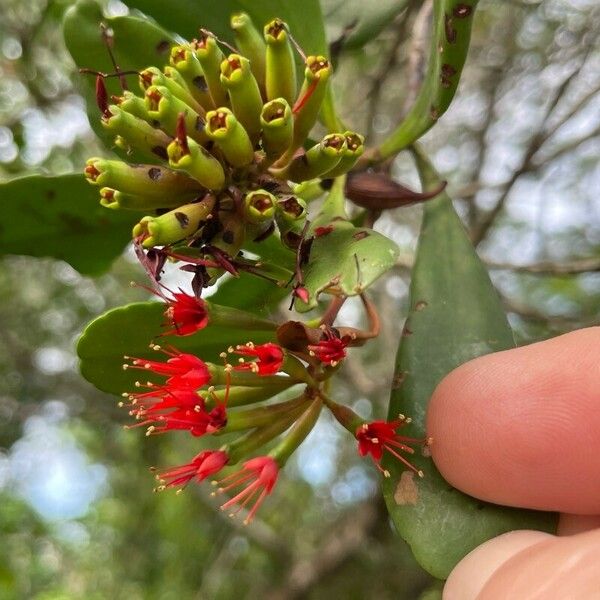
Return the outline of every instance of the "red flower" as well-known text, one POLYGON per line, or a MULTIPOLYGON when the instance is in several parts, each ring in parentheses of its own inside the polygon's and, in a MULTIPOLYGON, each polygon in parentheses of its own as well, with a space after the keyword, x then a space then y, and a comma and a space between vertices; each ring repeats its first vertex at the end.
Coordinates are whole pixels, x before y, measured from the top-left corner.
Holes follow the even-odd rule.
POLYGON ((398 453, 398 450, 406 452, 413 455, 415 450, 406 444, 411 443, 420 443, 423 441, 395 434, 397 429, 410 422, 410 420, 402 416, 397 419, 389 422, 383 421, 376 421, 369 423, 365 423, 359 426, 356 431, 355 436, 358 441, 358 449, 361 456, 365 456, 370 454, 378 469, 382 472, 385 477, 389 477, 389 472, 382 467, 380 463, 385 449, 387 451, 420 476, 424 474, 411 464, 408 460, 398 453))
POLYGON ((160 471, 156 476, 160 483, 158 491, 171 487, 182 485, 187 485, 193 478, 200 482, 222 469, 228 463, 228 457, 226 453, 222 451, 203 451, 194 457, 190 463, 176 467, 160 471))
POLYGON ((147 430, 147 435, 163 433, 174 430, 187 430, 194 436, 198 437, 209 433, 213 433, 225 426, 227 419, 224 405, 218 405, 209 412, 206 412, 202 406, 198 405, 193 409, 177 409, 167 414, 155 416, 144 414, 145 420, 137 424, 138 426, 150 424, 147 430))
POLYGON ((346 348, 348 344, 348 341, 345 337, 341 338, 337 337, 330 332, 325 332, 326 339, 321 340, 317 344, 308 346, 308 349, 311 355, 317 358, 320 362, 328 364, 333 367, 346 357, 346 348))
POLYGON ((130 414, 138 418, 144 418, 151 414, 160 414, 160 412, 173 409, 204 410, 204 399, 200 396, 191 388, 181 388, 157 387, 148 392, 127 395, 131 402, 131 407, 130 414))
POLYGON ((165 314, 174 327, 161 335, 178 335, 183 336, 192 334, 208 325, 208 310, 206 302, 200 298, 189 295, 182 291, 178 293, 173 293, 173 299, 165 299, 168 307, 165 314))
POLYGON ((259 375, 270 375, 275 374, 280 371, 284 358, 284 353, 281 347, 273 343, 267 343, 260 345, 254 345, 251 341, 244 345, 240 345, 236 346, 233 352, 243 356, 256 357, 257 361, 247 362, 243 362, 233 368, 236 370, 250 370, 259 375))
POLYGON ((131 360, 131 365, 128 364, 124 365, 124 369, 131 368, 136 368, 148 370, 156 374, 168 376, 166 383, 169 386, 179 388, 185 387, 197 389, 205 385, 210 382, 211 376, 207 366, 201 359, 191 354, 182 353, 175 349, 168 351, 161 348, 157 344, 152 347, 157 350, 161 350, 170 357, 166 362, 153 361, 141 358, 124 357, 131 360))
POLYGON ((271 492, 278 478, 279 470, 277 462, 269 456, 263 456, 254 458, 245 462, 242 469, 219 481, 219 492, 223 493, 242 485, 246 486, 240 492, 222 505, 220 510, 225 510, 232 506, 239 504, 238 508, 229 516, 233 516, 242 509, 253 502, 248 514, 243 523, 248 525, 264 500, 271 492), (220 484, 227 484, 223 488, 220 484))

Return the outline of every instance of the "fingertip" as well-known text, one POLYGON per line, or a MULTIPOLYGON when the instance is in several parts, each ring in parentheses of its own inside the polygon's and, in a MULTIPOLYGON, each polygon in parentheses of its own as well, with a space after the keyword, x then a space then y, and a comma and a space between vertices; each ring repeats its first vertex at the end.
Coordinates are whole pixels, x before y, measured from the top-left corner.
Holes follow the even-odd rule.
POLYGON ((451 573, 444 587, 443 594, 443 600, 475 600, 487 582, 501 565, 518 553, 536 544, 554 538, 549 534, 537 531, 521 530, 509 532, 492 539, 477 547, 460 561, 451 573))
POLYGON ((434 440, 431 450, 433 460, 444 477, 457 488, 481 499, 507 505, 586 514, 600 514, 600 419, 600 328, 590 328, 521 348, 487 355, 466 363, 449 374, 434 391, 428 411, 427 432, 434 440))

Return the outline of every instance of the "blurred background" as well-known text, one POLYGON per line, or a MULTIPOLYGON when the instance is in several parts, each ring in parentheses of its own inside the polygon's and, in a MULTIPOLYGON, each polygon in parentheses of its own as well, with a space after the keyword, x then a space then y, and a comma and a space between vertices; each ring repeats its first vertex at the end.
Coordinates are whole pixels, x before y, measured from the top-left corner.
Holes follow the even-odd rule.
MULTIPOLYGON (((146 437, 139 431, 123 431, 126 415, 116 407, 116 398, 98 392, 78 376, 74 345, 84 324, 108 308, 146 297, 143 291, 129 288, 128 281, 141 278, 141 271, 127 251, 108 274, 96 279, 84 278, 64 262, 22 257, 4 258, 0 274, 0 599, 282 599, 308 598, 417 599, 432 583, 394 533, 379 494, 377 473, 368 462, 359 460, 353 441, 325 417, 296 455, 256 521, 249 528, 219 512, 205 487, 190 488, 183 495, 154 494, 149 466, 179 464, 197 452, 188 437, 146 437)), ((600 9, 595 0, 481 0, 475 19, 472 46, 457 97, 450 109, 423 140, 449 190, 502 297, 519 343, 527 343, 597 322, 600 312, 600 9)), ((34 172, 58 174, 82 169, 87 156, 105 153, 90 129, 78 88, 79 75, 63 45, 60 22, 70 0, 0 0, 0 178, 7 179, 34 172)), ((431 1, 322 0, 337 67, 335 86, 343 119, 374 142, 388 134, 413 101, 427 57, 431 1), (355 19, 372 19, 376 25, 367 40, 351 40, 355 19)), ((335 394, 364 417, 384 417, 396 343, 406 311, 410 269, 420 221, 419 206, 387 213, 376 225, 402 247, 402 261, 373 290, 386 324, 380 342, 350 356, 335 394)), ((399 181, 419 189, 411 161, 406 152, 396 158, 392 171, 399 181)), ((128 14, 127 4, 114 0, 104 3, 108 15, 128 14)), ((344 307, 344 321, 357 320, 358 308, 351 303, 344 307)))

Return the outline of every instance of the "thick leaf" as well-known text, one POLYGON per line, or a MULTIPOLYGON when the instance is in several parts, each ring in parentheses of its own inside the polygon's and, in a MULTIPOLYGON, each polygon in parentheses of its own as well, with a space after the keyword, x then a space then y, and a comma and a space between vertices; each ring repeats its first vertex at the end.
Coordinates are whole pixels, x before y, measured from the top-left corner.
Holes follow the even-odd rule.
POLYGON ((291 289, 281 287, 270 281, 245 273, 241 273, 239 278, 230 278, 220 284, 218 291, 210 299, 222 305, 242 309, 255 314, 266 315, 276 308, 280 301, 291 293, 291 289))
POLYGON ((233 42, 233 38, 229 25, 230 16, 234 13, 243 11, 248 13, 258 28, 277 16, 287 22, 295 38, 307 54, 327 54, 327 45, 320 5, 318 0, 224 0, 217 2, 210 0, 172 0, 168 2, 161 0, 125 0, 127 5, 155 18, 161 25, 189 39, 197 36, 199 26, 208 29, 223 39, 233 42))
POLYGON ((425 78, 414 105, 401 123, 379 147, 377 157, 383 160, 407 147, 424 134, 448 108, 456 92, 469 47, 472 21, 478 0, 459 1, 455 0, 439 0, 434 3, 434 28, 431 38, 429 61, 425 78))
POLYGON ((159 302, 145 302, 132 304, 111 310, 93 321, 86 327, 78 343, 77 350, 80 361, 80 369, 83 376, 100 390, 117 394, 134 389, 134 382, 139 379, 152 380, 147 374, 134 369, 124 371, 122 367, 124 355, 162 360, 156 352, 150 349, 149 344, 153 339, 162 345, 167 346, 171 345, 180 350, 197 354, 204 360, 220 362, 219 353, 227 350, 228 346, 248 342, 262 343, 274 339, 273 330, 242 331, 236 326, 210 324, 204 329, 190 336, 167 336, 156 339, 164 329, 164 304, 159 302))
POLYGON ((309 293, 309 300, 307 304, 296 298, 295 307, 299 312, 305 312, 317 306, 319 293, 325 291, 348 296, 354 296, 362 292, 381 275, 395 264, 399 249, 395 243, 379 233, 367 228, 357 228, 347 222, 336 222, 332 231, 315 238, 311 247, 309 262, 303 269, 303 285, 309 293))
MULTIPOLYGON (((142 17, 130 16, 105 18, 98 4, 92 0, 78 0, 78 2, 66 12, 63 23, 63 30, 66 46, 78 67, 111 74, 114 70, 107 47, 102 35, 101 23, 105 24, 112 33, 112 50, 117 64, 122 71, 139 71, 151 65, 161 67, 168 64, 170 45, 177 43, 176 39, 154 23, 142 17)), ((114 141, 99 124, 100 113, 95 100, 95 76, 87 74, 81 74, 80 79, 86 100, 88 113, 92 126, 96 132, 110 147, 114 141)), ((105 82, 110 95, 122 93, 118 78, 107 78, 105 82)), ((129 75, 126 79, 132 91, 139 92, 137 77, 129 75)))
POLYGON ((326 16, 328 22, 335 22, 337 26, 343 29, 351 27, 350 31, 343 44, 343 49, 358 49, 376 38, 384 28, 392 23, 395 17, 405 10, 409 0, 380 0, 375 4, 361 0, 341 0, 326 16))
MULTIPOLYGON (((426 409, 430 396, 443 377, 457 366, 480 355, 514 347, 513 337, 498 297, 485 268, 477 256, 448 196, 444 193, 424 205, 424 217, 411 286, 410 313, 405 326, 398 353, 389 413, 390 420, 400 413, 413 417, 413 423, 406 428, 406 435, 423 438, 426 409)), ((415 455, 414 464, 425 472, 424 479, 414 478, 398 461, 388 460, 385 465, 392 475, 384 481, 384 493, 389 511, 400 535, 409 543, 417 560, 424 569, 440 579, 445 579, 458 561, 479 544, 506 531, 517 529, 540 529, 552 532, 556 520, 553 514, 502 507, 477 500, 454 489, 443 479, 429 458, 415 455)), ((437 186, 436 175, 422 156, 418 161, 425 190, 437 186)))
POLYGON ((46 256, 64 260, 84 275, 97 275, 107 270, 112 262, 123 250, 129 238, 132 224, 131 216, 105 209, 99 205, 97 188, 88 184, 82 175, 65 175, 53 177, 33 176, 16 179, 0 184, 0 204, 4 218, 0 230, 0 253, 5 254, 22 254, 39 257, 46 256))

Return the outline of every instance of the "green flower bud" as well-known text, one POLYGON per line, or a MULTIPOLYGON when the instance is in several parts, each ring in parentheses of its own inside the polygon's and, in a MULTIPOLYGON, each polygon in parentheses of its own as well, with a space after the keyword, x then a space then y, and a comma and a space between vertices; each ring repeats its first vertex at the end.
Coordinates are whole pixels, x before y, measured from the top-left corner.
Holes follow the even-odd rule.
POLYGON ((265 190, 260 189, 248 193, 244 199, 244 218, 246 222, 246 232, 251 239, 255 239, 266 233, 272 227, 277 203, 277 198, 265 190))
POLYGON ((250 63, 247 58, 236 54, 232 54, 221 63, 221 82, 228 92, 234 114, 246 130, 252 139, 258 139, 260 131, 260 116, 263 104, 261 94, 256 80, 250 69, 250 63))
POLYGON ((317 120, 320 108, 326 93, 328 79, 331 73, 331 67, 328 60, 322 56, 309 56, 306 60, 305 77, 297 101, 293 107, 294 121, 294 135, 292 144, 282 161, 290 159, 297 149, 301 147, 317 120))
POLYGON ((346 140, 346 147, 338 164, 330 171, 322 175, 321 177, 330 178, 345 174, 354 166, 364 151, 364 136, 354 132, 347 131, 343 134, 346 140))
POLYGON ((292 112, 290 106, 284 98, 277 98, 265 104, 262 110, 260 119, 262 128, 262 147, 268 157, 274 159, 279 157, 288 149, 291 144, 293 135, 293 123, 292 112))
POLYGON ((306 203, 302 200, 293 196, 283 200, 278 201, 276 207, 275 219, 279 230, 282 242, 290 248, 296 249, 301 241, 301 235, 306 222, 307 212, 306 203))
POLYGON ((139 78, 139 84, 144 93, 150 86, 163 86, 167 88, 173 96, 179 99, 200 114, 203 113, 204 109, 191 94, 187 88, 185 81, 179 72, 171 66, 164 66, 164 73, 155 67, 149 67, 141 72, 139 78))
POLYGON ((244 128, 229 109, 225 108, 220 108, 214 111, 210 111, 206 116, 207 120, 205 130, 206 134, 211 140, 215 141, 229 163, 235 167, 240 167, 250 164, 254 158, 254 151, 252 143, 244 128))
POLYGON ((222 87, 220 77, 221 73, 220 66, 225 57, 223 53, 220 49, 214 36, 207 33, 201 32, 201 36, 196 40, 192 40, 191 46, 202 67, 210 95, 213 101, 214 107, 227 106, 229 102, 226 90, 222 87))
MULTIPOLYGON (((100 204, 105 207, 116 210, 118 209, 147 211, 157 209, 177 207, 186 202, 186 199, 174 195, 170 196, 153 196, 129 194, 110 188, 105 187, 100 189, 100 204)), ((186 194, 188 202, 193 196, 186 194)))
POLYGON ((292 105, 296 98, 296 65, 293 51, 289 36, 287 25, 279 19, 275 19, 264 27, 264 38, 267 44, 266 55, 266 78, 265 83, 266 95, 269 100, 277 98, 283 98, 292 105))
POLYGON ((200 144, 205 143, 207 139, 204 129, 205 122, 203 118, 189 106, 171 93, 167 87, 163 86, 151 86, 146 90, 145 101, 148 113, 151 119, 158 121, 161 128, 174 137, 176 136, 178 118, 180 113, 185 114, 185 123, 187 135, 200 144))
POLYGON ((171 138, 161 130, 153 128, 149 123, 125 111, 119 106, 111 105, 108 109, 110 117, 104 116, 101 120, 103 127, 119 136, 123 142, 127 145, 127 149, 137 150, 148 157, 154 158, 159 157, 163 159, 167 159, 167 153, 166 149, 171 140, 171 138))
POLYGON ((132 234, 134 238, 141 238, 141 242, 144 248, 151 248, 158 245, 169 245, 186 238, 195 233, 210 214, 215 204, 215 196, 208 194, 199 202, 184 205, 157 217, 147 216, 142 218, 140 222, 134 226, 132 234))
POLYGON ((204 109, 209 110, 216 107, 209 92, 208 85, 201 65, 191 46, 176 45, 172 47, 170 54, 170 65, 178 71, 186 82, 187 87, 192 95, 204 109))
POLYGON ((188 193, 198 193, 202 191, 197 181, 182 173, 154 165, 130 165, 118 160, 110 160, 99 158, 89 158, 86 165, 84 173, 89 183, 103 187, 108 187, 129 194, 156 196, 170 196, 188 193))
POLYGON ((122 96, 114 97, 113 98, 114 103, 122 110, 144 120, 149 120, 145 104, 144 99, 136 95, 130 91, 124 91, 122 96))
POLYGON ((312 179, 332 170, 340 161, 342 156, 346 149, 346 138, 341 134, 329 134, 323 138, 320 142, 301 155, 297 156, 285 167, 270 171, 279 178, 286 179, 296 182, 312 179))
POLYGON ((266 52, 265 43, 260 33, 253 23, 249 15, 244 12, 232 15, 230 23, 233 30, 236 44, 242 55, 246 56, 249 60, 252 68, 252 72, 261 86, 264 86, 266 69, 266 60, 265 56, 266 52))
POLYGON ((244 213, 246 221, 253 224, 259 224, 272 221, 275 214, 275 208, 277 204, 277 200, 274 195, 262 189, 260 189, 248 193, 244 199, 244 213))
POLYGON ((223 188, 225 183, 225 174, 222 166, 218 160, 209 153, 206 149, 189 138, 183 140, 178 137, 171 142, 167 149, 170 166, 175 169, 184 171, 196 180, 203 186, 212 190, 219 190, 223 188))

